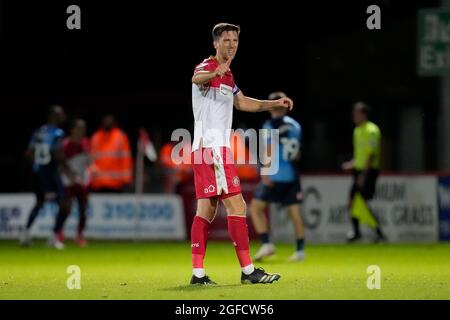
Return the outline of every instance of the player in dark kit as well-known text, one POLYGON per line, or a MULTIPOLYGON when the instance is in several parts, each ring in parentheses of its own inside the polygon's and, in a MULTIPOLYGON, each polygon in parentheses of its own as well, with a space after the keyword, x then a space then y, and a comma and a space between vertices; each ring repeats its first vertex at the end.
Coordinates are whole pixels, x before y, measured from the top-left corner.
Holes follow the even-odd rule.
POLYGON ((70 179, 74 179, 74 174, 67 165, 64 157, 62 145, 64 132, 60 127, 65 120, 65 113, 61 106, 52 106, 49 111, 48 116, 48 122, 33 133, 26 154, 33 162, 33 169, 36 199, 36 203, 31 211, 24 231, 21 240, 22 245, 27 246, 31 244, 31 237, 30 230, 45 201, 56 201, 59 206, 59 211, 56 218, 53 235, 49 240, 49 245, 62 250, 64 246, 60 238, 60 232, 70 207, 66 196, 60 174, 61 169, 70 179))
MULTIPOLYGON (((287 111, 286 109, 271 110, 271 119, 264 123, 263 129, 268 130, 279 130, 279 141, 271 141, 268 134, 265 143, 268 150, 271 155, 278 150, 279 168, 276 173, 269 175, 261 175, 261 182, 258 186, 250 206, 250 210, 254 226, 261 239, 262 246, 254 257, 254 261, 259 261, 266 257, 275 254, 275 246, 270 240, 269 228, 267 220, 264 212, 269 203, 276 203, 286 208, 289 216, 294 226, 296 241, 296 248, 293 254, 289 259, 291 261, 300 261, 305 259, 304 244, 304 230, 300 204, 302 200, 301 184, 297 167, 297 163, 300 158, 300 153, 302 129, 299 123, 292 118, 286 115, 287 111), (271 146, 276 143, 276 146, 271 146)), ((282 92, 274 92, 269 97, 270 101, 287 96, 282 92)))

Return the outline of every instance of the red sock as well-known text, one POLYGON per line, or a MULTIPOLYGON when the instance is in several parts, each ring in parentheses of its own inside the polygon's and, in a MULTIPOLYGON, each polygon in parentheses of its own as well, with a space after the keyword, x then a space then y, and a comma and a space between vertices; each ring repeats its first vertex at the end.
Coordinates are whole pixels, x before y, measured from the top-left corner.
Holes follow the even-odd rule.
POLYGON ((193 268, 203 268, 203 262, 205 255, 206 251, 208 234, 208 230, 210 223, 205 219, 195 215, 191 229, 191 240, 192 260, 193 268))
POLYGON ((247 225, 245 216, 227 216, 228 224, 228 230, 231 238, 234 243, 237 256, 239 260, 240 264, 242 268, 252 264, 252 261, 250 257, 249 246, 248 226, 247 225))

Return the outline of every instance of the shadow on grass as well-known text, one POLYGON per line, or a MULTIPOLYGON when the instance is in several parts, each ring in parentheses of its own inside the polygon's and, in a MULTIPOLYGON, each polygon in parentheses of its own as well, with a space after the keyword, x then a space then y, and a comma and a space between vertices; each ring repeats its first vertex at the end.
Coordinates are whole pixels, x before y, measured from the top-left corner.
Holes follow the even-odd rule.
POLYGON ((242 284, 231 284, 229 285, 184 285, 173 287, 164 288, 159 290, 160 291, 178 291, 176 292, 183 291, 196 291, 207 290, 225 288, 229 288, 242 287, 242 284))
MULTIPOLYGON (((283 265, 283 266, 295 264, 301 264, 305 262, 303 261, 288 261, 288 259, 286 258, 268 257, 270 258, 265 259, 261 261, 255 261, 254 264, 256 267, 260 266, 264 268, 264 266, 268 266, 283 265)), ((271 270, 267 271, 270 272, 270 271, 271 270)))

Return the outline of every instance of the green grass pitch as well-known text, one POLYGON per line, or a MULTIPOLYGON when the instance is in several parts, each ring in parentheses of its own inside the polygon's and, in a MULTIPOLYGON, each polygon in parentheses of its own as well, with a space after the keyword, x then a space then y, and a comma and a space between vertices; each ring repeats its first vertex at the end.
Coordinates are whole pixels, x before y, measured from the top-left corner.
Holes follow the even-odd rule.
MULTIPOLYGON (((279 282, 269 285, 240 285, 240 271, 231 242, 209 242, 206 260, 206 272, 220 285, 205 287, 187 285, 191 276, 190 257, 190 245, 186 242, 91 242, 87 248, 78 248, 69 242, 65 250, 57 251, 46 247, 43 242, 38 242, 30 249, 20 248, 16 242, 0 240, 0 299, 211 299, 250 299, 254 300, 279 299, 450 299, 450 244, 421 245, 367 244, 343 245, 311 245, 307 247, 307 260, 299 263, 286 263, 292 249, 292 245, 278 245, 277 255, 262 263, 257 263, 269 272, 279 272, 282 276, 279 282), (69 276, 66 272, 69 265, 78 265, 81 270, 81 290, 69 290, 65 284, 69 276), (366 286, 368 265, 378 265, 381 270, 381 289, 369 290, 366 286)), ((257 249, 258 243, 252 243, 252 252, 257 249)))

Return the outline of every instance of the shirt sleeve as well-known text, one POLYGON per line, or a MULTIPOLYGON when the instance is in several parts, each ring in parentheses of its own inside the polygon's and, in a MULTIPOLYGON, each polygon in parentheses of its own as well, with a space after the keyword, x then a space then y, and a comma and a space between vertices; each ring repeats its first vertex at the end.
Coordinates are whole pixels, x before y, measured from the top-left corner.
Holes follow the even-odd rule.
POLYGON ((124 184, 128 184, 132 182, 133 162, 129 140, 125 133, 122 133, 122 138, 121 151, 127 154, 121 159, 123 159, 122 164, 122 170, 127 173, 126 174, 123 178, 123 180, 124 184))
POLYGON ((302 130, 301 126, 297 126, 299 127, 295 127, 293 131, 293 138, 297 139, 300 149, 302 146, 302 130))
POLYGON ((235 84, 233 88, 233 95, 235 96, 241 91, 237 85, 235 84))
POLYGON ((60 129, 55 131, 54 135, 53 144, 52 142, 51 149, 54 151, 56 151, 64 148, 63 147, 64 131, 60 129))
POLYGON ((370 153, 376 152, 380 145, 380 136, 379 132, 375 131, 369 131, 367 137, 367 147, 370 153))
POLYGON ((206 60, 196 66, 194 70, 194 74, 199 73, 197 72, 208 71, 213 71, 213 65, 208 61, 206 60))
POLYGON ((91 149, 91 142, 89 138, 87 137, 83 139, 83 146, 84 152, 89 154, 91 149))
POLYGON ((69 138, 64 138, 62 141, 62 146, 63 152, 65 157, 68 157, 69 153, 69 147, 68 149, 69 143, 69 138))

